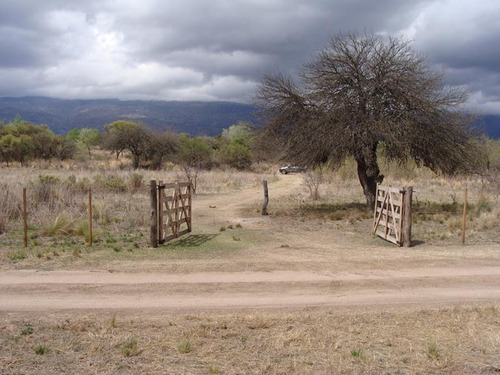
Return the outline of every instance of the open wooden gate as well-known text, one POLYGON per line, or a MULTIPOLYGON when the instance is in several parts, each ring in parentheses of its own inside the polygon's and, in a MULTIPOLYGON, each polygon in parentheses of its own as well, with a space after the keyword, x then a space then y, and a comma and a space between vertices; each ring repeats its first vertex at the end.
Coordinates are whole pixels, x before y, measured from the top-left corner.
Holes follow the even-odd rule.
POLYGON ((402 189, 377 185, 376 197, 374 213, 374 218, 373 233, 388 241, 392 242, 402 247, 403 241, 404 199, 405 193, 402 189))
POLYGON ((158 243, 163 243, 178 237, 184 234, 191 232, 192 228, 191 214, 192 212, 192 191, 190 182, 179 182, 164 184, 159 180, 158 187, 158 243))

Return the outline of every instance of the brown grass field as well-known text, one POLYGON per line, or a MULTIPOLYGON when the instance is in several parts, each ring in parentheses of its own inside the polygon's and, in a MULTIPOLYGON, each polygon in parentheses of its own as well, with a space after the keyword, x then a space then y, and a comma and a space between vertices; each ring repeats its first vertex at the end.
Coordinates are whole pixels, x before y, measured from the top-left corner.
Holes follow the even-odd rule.
POLYGON ((183 180, 182 173, 172 166, 163 171, 132 171, 96 152, 95 160, 84 165, 60 163, 0 169, 0 374, 448 374, 494 374, 500 372, 500 218, 499 185, 476 178, 443 178, 427 170, 383 165, 387 184, 414 187, 413 247, 402 249, 371 235, 372 213, 364 210, 362 193, 351 162, 338 170, 326 173, 319 187, 319 200, 312 200, 302 174, 283 176, 276 174, 276 166, 257 166, 253 172, 207 171, 200 176, 199 189, 193 203, 193 232, 156 249, 149 248, 149 193, 147 185, 150 179, 183 180), (87 246, 87 187, 94 189, 94 246, 87 246), (23 186, 28 190, 29 247, 23 248, 21 206, 23 186), (461 244, 462 197, 465 186, 469 193, 466 245, 461 244), (269 216, 261 216, 262 179, 269 180, 269 216))

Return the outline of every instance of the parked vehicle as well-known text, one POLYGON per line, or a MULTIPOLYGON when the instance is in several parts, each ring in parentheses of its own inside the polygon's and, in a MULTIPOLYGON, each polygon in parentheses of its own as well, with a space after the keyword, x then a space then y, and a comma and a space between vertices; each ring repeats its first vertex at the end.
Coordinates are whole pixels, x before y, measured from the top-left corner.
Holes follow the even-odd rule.
POLYGON ((295 166, 289 165, 288 166, 284 166, 279 168, 279 172, 282 174, 294 173, 298 173, 305 172, 307 168, 299 166, 295 166))

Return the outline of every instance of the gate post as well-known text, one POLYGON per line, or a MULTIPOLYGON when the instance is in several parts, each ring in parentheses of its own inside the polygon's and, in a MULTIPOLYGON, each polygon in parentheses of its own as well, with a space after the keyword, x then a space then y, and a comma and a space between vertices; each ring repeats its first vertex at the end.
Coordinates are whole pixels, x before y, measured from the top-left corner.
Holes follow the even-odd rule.
POLYGON ((156 248, 158 245, 158 210, 157 191, 157 187, 156 180, 150 180, 150 205, 151 209, 150 228, 150 247, 156 248))
POLYGON ((413 187, 409 186, 404 188, 404 208, 403 231, 403 247, 411 247, 411 236, 412 214, 412 199, 413 187))

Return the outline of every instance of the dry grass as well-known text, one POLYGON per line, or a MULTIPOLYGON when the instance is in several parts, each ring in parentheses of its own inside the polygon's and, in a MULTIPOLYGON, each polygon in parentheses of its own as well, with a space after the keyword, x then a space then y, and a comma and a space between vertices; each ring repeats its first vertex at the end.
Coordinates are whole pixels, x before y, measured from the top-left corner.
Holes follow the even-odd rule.
POLYGON ((428 309, 413 311, 409 310, 365 312, 354 310, 348 312, 317 310, 285 313, 255 312, 228 314, 142 315, 117 315, 115 325, 109 325, 109 317, 91 314, 87 315, 55 314, 48 316, 27 316, 22 314, 0 317, 1 345, 0 369, 7 373, 37 374, 44 373, 106 374, 117 373, 180 374, 235 373, 256 374, 359 374, 415 374, 419 373, 434 374, 492 374, 500 371, 500 337, 498 333, 500 321, 500 311, 497 306, 428 309), (33 328, 33 333, 22 337, 21 332, 28 322, 33 328), (33 349, 40 345, 50 349, 42 355, 36 355, 33 349))

